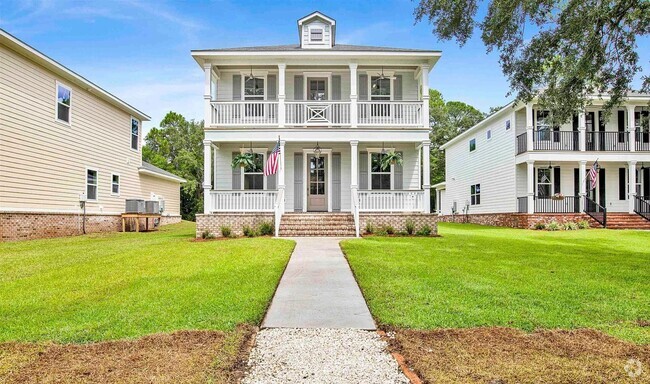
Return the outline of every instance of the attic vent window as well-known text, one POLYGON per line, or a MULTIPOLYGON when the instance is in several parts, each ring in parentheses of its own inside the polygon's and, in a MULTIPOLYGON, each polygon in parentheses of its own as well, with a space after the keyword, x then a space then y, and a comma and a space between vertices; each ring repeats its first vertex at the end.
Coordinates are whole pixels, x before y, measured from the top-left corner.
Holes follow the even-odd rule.
POLYGON ((322 42, 323 40, 323 30, 321 29, 311 29, 310 32, 310 40, 313 42, 322 42))

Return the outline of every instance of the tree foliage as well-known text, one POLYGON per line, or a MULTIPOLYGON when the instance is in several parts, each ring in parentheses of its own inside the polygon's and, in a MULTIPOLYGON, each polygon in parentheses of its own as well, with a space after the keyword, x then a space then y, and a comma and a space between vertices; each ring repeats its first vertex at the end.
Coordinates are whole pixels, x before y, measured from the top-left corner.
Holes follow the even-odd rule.
POLYGON ((202 212, 203 202, 202 184, 203 172, 203 121, 188 121, 180 114, 170 111, 161 122, 159 128, 152 128, 146 136, 143 151, 143 160, 182 177, 188 181, 181 186, 181 214, 184 220, 194 220, 196 213, 202 212))
MULTIPOLYGON (((512 91, 518 101, 528 102, 539 95, 539 103, 553 112, 553 118, 559 123, 568 121, 576 110, 584 109, 588 102, 587 95, 608 93, 611 98, 605 106, 606 111, 621 103, 631 90, 635 75, 644 74, 637 51, 637 37, 650 34, 650 0, 491 0, 488 5, 487 13, 482 20, 477 19, 479 0, 421 0, 414 13, 417 22, 427 18, 433 27, 433 34, 443 40, 456 40, 461 46, 470 39, 476 26, 480 29, 482 39, 488 51, 498 50, 503 73, 508 77, 512 91)), ((650 78, 645 74, 642 78, 641 92, 650 92, 650 78)))
POLYGON ((445 180, 445 159, 444 152, 440 150, 440 146, 473 126, 482 120, 486 115, 472 106, 462 102, 456 101, 445 101, 442 94, 438 90, 431 89, 429 102, 430 112, 430 122, 432 126, 431 141, 431 185, 441 182, 445 180))

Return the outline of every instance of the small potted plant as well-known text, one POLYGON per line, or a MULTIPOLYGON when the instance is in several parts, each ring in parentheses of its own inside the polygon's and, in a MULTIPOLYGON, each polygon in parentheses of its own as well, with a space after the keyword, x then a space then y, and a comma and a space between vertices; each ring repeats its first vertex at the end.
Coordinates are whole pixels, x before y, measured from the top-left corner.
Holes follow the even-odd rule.
POLYGON ((550 198, 553 200, 564 200, 564 195, 561 193, 556 193, 550 198))
POLYGON ((402 154, 391 150, 383 155, 381 162, 381 166, 382 170, 386 170, 390 168, 391 165, 402 165, 403 161, 402 154))
POLYGON ((232 163, 232 168, 236 168, 239 167, 243 168, 248 167, 254 167, 254 161, 253 154, 249 153, 240 153, 233 158, 232 163))

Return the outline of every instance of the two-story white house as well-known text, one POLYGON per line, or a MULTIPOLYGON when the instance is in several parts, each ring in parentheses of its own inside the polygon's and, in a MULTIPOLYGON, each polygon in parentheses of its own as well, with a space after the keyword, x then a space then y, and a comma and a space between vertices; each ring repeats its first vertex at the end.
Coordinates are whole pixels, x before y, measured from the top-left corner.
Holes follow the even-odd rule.
POLYGON ((231 225, 236 232, 243 225, 262 220, 273 221, 279 235, 314 234, 350 235, 356 233, 369 221, 394 225, 398 229, 409 218, 424 226, 427 219, 435 226, 430 210, 428 75, 442 53, 438 51, 336 44, 337 22, 317 11, 297 21, 297 43, 288 45, 195 50, 191 54, 205 72, 205 140, 204 215, 197 218, 197 234, 207 229, 218 235, 220 225, 231 225), (276 175, 264 176, 263 165, 278 142, 280 147, 280 169, 276 175), (232 158, 243 153, 252 153, 255 166, 231 167, 232 158), (383 157, 392 152, 400 153, 404 162, 385 167, 380 166, 383 157))
POLYGON ((438 190, 438 210, 441 215, 468 214, 468 219, 513 226, 531 227, 537 222, 576 220, 587 214, 593 222, 611 228, 650 228, 650 126, 648 122, 650 95, 631 93, 624 104, 607 116, 601 110, 607 96, 593 96, 587 109, 576 113, 572 121, 559 127, 549 124, 549 112, 540 108, 536 101, 526 105, 512 103, 442 146, 446 155, 446 182, 434 187, 438 190), (592 186, 589 172, 597 161, 597 176, 592 186))

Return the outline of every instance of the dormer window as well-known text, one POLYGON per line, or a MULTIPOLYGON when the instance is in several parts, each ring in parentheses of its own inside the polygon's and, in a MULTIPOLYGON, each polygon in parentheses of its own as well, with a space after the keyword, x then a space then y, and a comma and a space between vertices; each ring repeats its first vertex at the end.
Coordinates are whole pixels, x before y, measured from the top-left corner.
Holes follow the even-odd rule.
POLYGON ((310 30, 310 41, 313 42, 322 42, 323 40, 323 29, 319 28, 315 28, 310 30))

